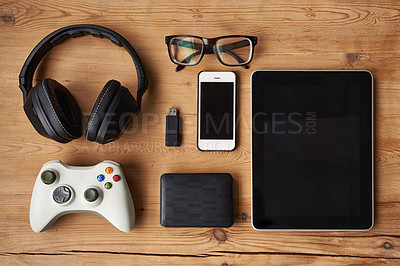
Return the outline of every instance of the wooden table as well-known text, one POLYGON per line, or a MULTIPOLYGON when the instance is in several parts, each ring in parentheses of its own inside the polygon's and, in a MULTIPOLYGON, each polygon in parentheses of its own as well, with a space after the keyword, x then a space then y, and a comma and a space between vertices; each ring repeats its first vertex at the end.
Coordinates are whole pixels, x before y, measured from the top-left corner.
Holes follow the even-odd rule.
MULTIPOLYGON (((222 265, 241 264, 247 265, 278 264, 333 264, 352 263, 357 264, 400 263, 400 115, 400 3, 394 0, 372 1, 281 1, 132 1, 124 0, 108 1, 0 0, 0 156, 2 176, 0 190, 0 264, 24 263, 29 264, 81 264, 85 263, 222 265), (374 73, 376 110, 375 121, 375 171, 376 219, 374 228, 367 232, 257 232, 251 226, 251 202, 250 75, 255 69, 365 69, 374 73), (64 145, 41 137, 30 124, 23 110, 22 94, 18 87, 18 77, 21 67, 29 53, 38 42, 49 33, 63 26, 88 23, 106 26, 120 33, 132 43, 146 67, 150 81, 150 87, 144 98, 142 111, 119 140, 103 146, 87 141, 84 137, 64 145), (71 165, 92 165, 106 159, 120 162, 127 177, 134 201, 137 216, 134 231, 122 234, 101 217, 91 214, 72 214, 63 217, 47 231, 39 234, 32 232, 29 223, 29 205, 34 182, 43 163, 57 158, 71 165), (206 228, 202 229, 162 228, 159 221, 159 181, 162 174, 168 172, 230 172, 234 179, 235 224, 227 229, 206 228), (234 70, 238 76, 238 130, 237 149, 232 152, 200 152, 196 147, 196 135, 197 73, 203 70, 234 70), (206 55, 198 66, 188 67, 177 73, 168 56, 164 36, 174 34, 188 34, 211 37, 233 34, 258 35, 259 41, 249 70, 222 66, 213 55, 206 55), (165 116, 170 107, 178 107, 184 121, 182 146, 177 148, 164 147, 165 116)), ((126 52, 108 41, 90 37, 83 37, 66 42, 52 50, 42 63, 35 77, 35 83, 45 77, 56 79, 67 87, 76 98, 84 114, 88 115, 101 89, 108 80, 116 79, 135 92, 137 82, 134 68, 126 52)))

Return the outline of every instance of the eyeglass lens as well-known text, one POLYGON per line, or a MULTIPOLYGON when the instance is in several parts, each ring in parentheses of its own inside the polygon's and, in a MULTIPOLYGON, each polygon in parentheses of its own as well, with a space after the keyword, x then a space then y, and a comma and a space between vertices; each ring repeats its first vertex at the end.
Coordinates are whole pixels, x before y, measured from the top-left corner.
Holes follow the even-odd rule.
POLYGON ((201 39, 194 37, 173 37, 170 42, 170 49, 171 55, 173 60, 177 63, 188 65, 193 65, 199 62, 203 48, 203 43, 201 39))
POLYGON ((246 38, 240 37, 231 37, 219 39, 216 43, 216 48, 217 54, 221 61, 226 64, 234 66, 235 65, 241 65, 246 64, 250 61, 252 53, 252 46, 250 40, 246 38))
MULTIPOLYGON (((244 65, 250 62, 251 60, 253 49, 252 43, 247 37, 225 37, 218 40, 215 44, 215 52, 220 61, 224 64, 232 66, 244 65)), ((196 65, 200 60, 204 49, 204 44, 201 38, 189 36, 178 36, 171 39, 169 43, 170 54, 174 62, 181 65, 196 65)))

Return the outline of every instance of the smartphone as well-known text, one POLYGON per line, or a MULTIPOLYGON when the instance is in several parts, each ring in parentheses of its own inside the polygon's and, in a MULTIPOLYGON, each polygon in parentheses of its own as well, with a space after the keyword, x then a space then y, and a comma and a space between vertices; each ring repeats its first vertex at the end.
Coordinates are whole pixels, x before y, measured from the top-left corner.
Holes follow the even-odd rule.
POLYGON ((197 143, 198 149, 204 151, 231 151, 235 149, 236 127, 236 74, 233 72, 211 72, 201 71, 198 76, 198 110, 197 115, 198 119, 197 128, 198 132, 197 143))

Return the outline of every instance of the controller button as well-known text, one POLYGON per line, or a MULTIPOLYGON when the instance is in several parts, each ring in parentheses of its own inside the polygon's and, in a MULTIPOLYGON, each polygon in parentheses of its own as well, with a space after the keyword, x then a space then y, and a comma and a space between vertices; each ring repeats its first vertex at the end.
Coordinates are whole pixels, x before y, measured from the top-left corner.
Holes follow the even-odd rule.
POLYGON ((87 201, 91 202, 95 201, 98 197, 99 194, 97 190, 93 188, 91 188, 87 189, 84 193, 84 196, 87 201))
POLYGON ((100 182, 104 181, 105 177, 104 175, 100 174, 97 176, 97 180, 100 182))
POLYGON ((111 167, 107 167, 105 170, 105 171, 107 174, 111 174, 113 172, 113 168, 111 167))
POLYGON ((119 179, 121 179, 119 175, 114 175, 113 178, 114 181, 117 182, 121 180, 119 179))
POLYGON ((47 170, 43 172, 42 171, 41 178, 42 182, 47 185, 49 185, 55 182, 56 178, 56 174, 52 171, 47 170))
POLYGON ((54 201, 60 204, 64 203, 70 200, 72 194, 70 189, 66 186, 60 186, 55 189, 53 193, 53 197, 54 201))
POLYGON ((108 182, 106 183, 105 184, 105 188, 107 189, 111 189, 112 185, 112 183, 108 182))

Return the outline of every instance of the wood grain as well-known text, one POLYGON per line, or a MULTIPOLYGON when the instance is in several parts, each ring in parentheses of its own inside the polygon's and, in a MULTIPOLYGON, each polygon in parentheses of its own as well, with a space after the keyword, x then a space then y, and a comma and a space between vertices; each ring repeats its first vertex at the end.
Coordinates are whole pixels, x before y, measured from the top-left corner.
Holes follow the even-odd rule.
MULTIPOLYGON (((47 0, 30 1, 0 0, 0 158, 2 173, 0 194, 0 264, 157 264, 207 265, 326 264, 399 264, 400 254, 400 108, 400 3, 394 0, 374 1, 264 1, 260 0, 240 1, 140 1, 118 0, 61 1, 47 0), (367 69, 375 75, 375 171, 376 219, 374 228, 367 232, 257 232, 251 226, 250 75, 255 69, 367 69), (144 63, 150 79, 150 87, 145 96, 142 112, 128 127, 124 135, 117 141, 103 146, 89 142, 82 138, 63 145, 39 136, 33 129, 23 111, 22 95, 18 88, 18 77, 20 69, 30 51, 45 36, 57 28, 77 23, 92 23, 112 28, 127 38, 133 45, 144 63), (121 233, 100 217, 92 214, 73 214, 63 217, 46 232, 38 234, 32 232, 29 224, 29 204, 34 181, 43 163, 57 158, 69 164, 90 165, 106 159, 120 162, 127 177, 137 212, 137 218, 134 230, 127 234, 121 233), (169 229, 161 227, 159 221, 159 177, 166 172, 206 172, 230 172, 234 179, 235 225, 228 229, 169 229), (238 76, 238 148, 232 152, 199 152, 196 147, 196 107, 197 73, 203 70, 234 70, 238 76), (213 55, 206 55, 200 64, 177 73, 167 54, 164 36, 172 34, 189 34, 212 37, 230 34, 258 35, 259 41, 249 70, 222 66, 213 55), (164 146, 165 115, 171 106, 179 108, 184 122, 182 147, 168 148, 164 146)), ((76 98, 84 114, 89 114, 100 90, 109 79, 116 79, 134 92, 137 84, 134 67, 125 51, 106 40, 84 37, 66 42, 52 50, 41 64, 35 77, 35 82, 44 78, 54 78, 66 86, 76 98)))

